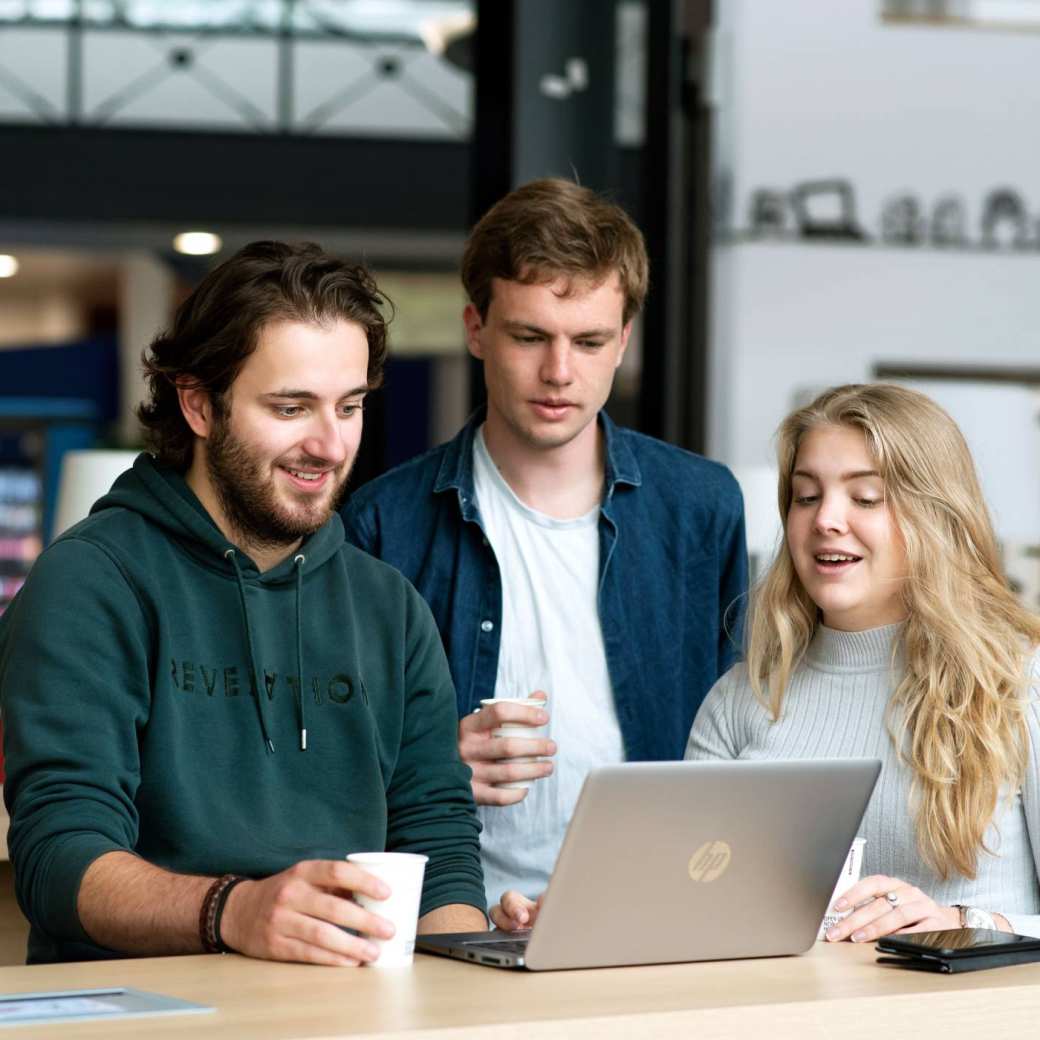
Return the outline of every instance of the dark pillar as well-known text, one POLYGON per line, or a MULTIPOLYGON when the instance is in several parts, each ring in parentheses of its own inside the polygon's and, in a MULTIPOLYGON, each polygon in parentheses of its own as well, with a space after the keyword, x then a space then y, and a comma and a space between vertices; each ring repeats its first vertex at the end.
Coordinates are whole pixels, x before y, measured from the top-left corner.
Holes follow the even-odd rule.
POLYGON ((711 0, 655 0, 648 4, 646 127, 643 179, 643 225, 651 263, 651 287, 644 314, 640 414, 639 429, 695 451, 704 451, 707 430, 708 270, 710 239, 710 117, 705 80, 706 35, 711 23, 711 0))
MULTIPOLYGON (((603 192, 616 190, 616 156, 613 127, 615 99, 615 1, 607 0, 477 0, 478 23, 475 45, 475 122, 473 145, 472 223, 515 186, 540 177, 561 175, 603 192)), ((471 397, 475 405, 484 399, 481 365, 471 366, 471 397)))

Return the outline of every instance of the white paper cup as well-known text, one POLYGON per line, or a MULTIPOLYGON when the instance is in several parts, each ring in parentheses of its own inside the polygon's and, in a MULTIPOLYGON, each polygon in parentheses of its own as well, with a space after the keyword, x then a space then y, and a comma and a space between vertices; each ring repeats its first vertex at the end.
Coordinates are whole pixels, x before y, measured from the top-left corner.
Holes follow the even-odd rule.
POLYGON ((385 882, 392 891, 386 900, 377 900, 361 893, 354 892, 354 901, 363 908, 391 921, 395 928, 395 935, 386 941, 366 934, 365 938, 381 949, 378 959, 370 963, 376 967, 398 967, 410 965, 413 959, 418 914, 427 855, 386 852, 361 852, 347 855, 347 860, 385 882))
POLYGON ((828 910, 825 915, 818 934, 818 941, 826 938, 826 931, 849 914, 851 910, 838 912, 833 909, 834 903, 850 888, 860 880, 865 842, 865 838, 857 837, 853 842, 838 880, 828 904, 828 910))
MULTIPOLYGON (((532 726, 520 723, 509 723, 492 729, 492 736, 496 738, 545 739, 548 734, 548 725, 532 726)), ((480 700, 482 708, 501 703, 507 703, 546 709, 546 701, 540 698, 524 697, 516 698, 489 698, 480 700)), ((493 786, 506 789, 525 789, 531 786, 532 780, 499 783, 493 786)), ((534 756, 521 756, 502 760, 522 764, 532 763, 541 760, 534 756)))

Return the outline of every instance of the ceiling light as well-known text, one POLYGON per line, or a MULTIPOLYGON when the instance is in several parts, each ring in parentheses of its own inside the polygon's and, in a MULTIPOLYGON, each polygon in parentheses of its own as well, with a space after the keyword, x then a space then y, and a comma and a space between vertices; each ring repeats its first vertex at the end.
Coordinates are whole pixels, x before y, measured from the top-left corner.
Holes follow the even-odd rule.
POLYGON ((0 278, 6 278, 14 276, 17 272, 19 268, 19 262, 15 256, 4 254, 0 254, 0 278))
POLYGON ((219 251, 222 246, 222 240, 218 235, 203 231, 188 231, 177 234, 173 240, 173 246, 176 251, 183 254, 199 256, 211 255, 219 251))

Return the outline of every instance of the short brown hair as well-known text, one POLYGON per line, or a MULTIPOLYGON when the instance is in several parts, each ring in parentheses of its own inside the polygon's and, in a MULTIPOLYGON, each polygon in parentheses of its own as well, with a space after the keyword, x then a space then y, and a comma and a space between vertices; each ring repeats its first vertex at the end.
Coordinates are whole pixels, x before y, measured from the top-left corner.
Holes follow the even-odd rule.
POLYGON ((326 253, 316 244, 289 245, 271 240, 251 243, 209 273, 176 311, 172 328, 156 338, 142 356, 150 397, 136 412, 145 429, 145 441, 161 460, 183 472, 191 464, 195 437, 182 414, 177 393, 178 383, 206 389, 218 410, 237 375, 258 344, 262 328, 273 320, 323 324, 340 319, 360 324, 366 334, 369 351, 367 380, 370 390, 380 386, 387 349, 387 321, 381 309, 390 305, 365 267, 352 265, 326 253))
POLYGON ((643 235, 623 209, 589 189, 565 179, 547 178, 530 182, 516 189, 495 204, 474 227, 466 243, 461 268, 461 277, 467 296, 484 320, 491 302, 492 278, 533 284, 553 280, 560 275, 600 280, 617 270, 624 299, 623 319, 626 324, 641 310, 648 285, 648 260, 643 235))

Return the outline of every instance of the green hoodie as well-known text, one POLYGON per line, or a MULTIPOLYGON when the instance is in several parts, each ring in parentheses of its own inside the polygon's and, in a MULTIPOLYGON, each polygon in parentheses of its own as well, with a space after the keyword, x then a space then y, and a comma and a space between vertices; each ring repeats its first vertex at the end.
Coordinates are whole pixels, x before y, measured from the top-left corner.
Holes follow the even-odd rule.
POLYGON ((340 858, 353 851, 390 849, 428 855, 421 914, 454 902, 485 908, 476 819, 467 770, 457 755, 455 696, 436 626, 424 601, 398 572, 345 543, 341 521, 335 515, 289 559, 263 574, 227 541, 181 477, 142 454, 85 519, 47 548, 0 622, 0 676, 7 778, 3 792, 12 819, 9 840, 19 903, 31 923, 29 962, 119 956, 90 942, 75 911, 79 886, 88 864, 110 850, 130 850, 162 868, 188 874, 270 876, 305 858, 340 858))

